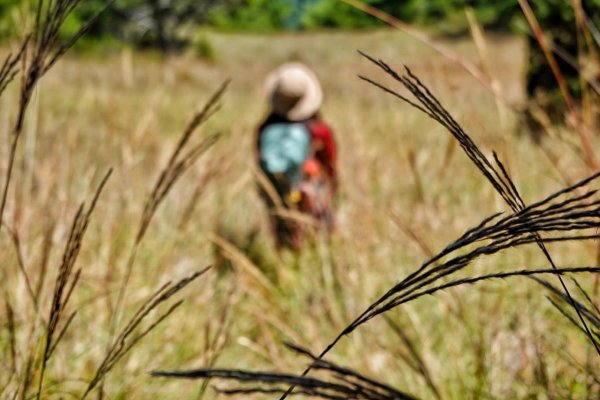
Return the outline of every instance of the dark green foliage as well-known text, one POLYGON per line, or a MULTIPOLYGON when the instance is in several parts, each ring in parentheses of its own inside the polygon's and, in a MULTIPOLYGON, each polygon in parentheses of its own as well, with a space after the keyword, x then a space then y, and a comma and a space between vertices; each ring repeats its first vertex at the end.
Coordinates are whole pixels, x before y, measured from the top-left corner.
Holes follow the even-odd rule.
POLYGON ((193 28, 205 23, 210 10, 216 6, 233 5, 236 0, 123 0, 115 3, 105 18, 98 26, 97 35, 115 35, 122 40, 144 47, 157 47, 165 51, 176 49, 186 44, 190 36, 185 34, 186 29, 193 28))
POLYGON ((18 0, 0 0, 0 39, 12 38, 17 36, 20 31, 16 18, 18 14, 18 6, 22 3, 18 0))
MULTIPOLYGON (((405 1, 383 0, 366 0, 364 3, 406 22, 424 25, 436 24, 436 28, 445 33, 459 34, 466 33, 468 29, 468 24, 465 14, 465 8, 472 7, 478 19, 485 27, 501 29, 509 29, 511 19, 519 12, 518 4, 513 0, 502 0, 493 2, 478 0, 455 0, 449 1, 437 0, 427 1, 411 0, 405 1)), ((364 28, 383 25, 383 23, 349 5, 336 0, 320 0, 306 6, 302 25, 306 28, 325 27, 364 28)))
MULTIPOLYGON (((580 80, 581 74, 578 58, 579 55, 576 18, 572 3, 558 0, 546 0, 538 2, 531 2, 532 9, 546 36, 552 43, 555 56, 561 72, 564 77, 569 90, 576 102, 581 101, 582 89, 580 80)), ((531 34, 528 40, 530 49, 527 76, 527 93, 532 98, 537 98, 539 104, 556 123, 563 119, 566 108, 566 104, 558 86, 556 79, 549 66, 545 56, 535 37, 531 34)), ((600 20, 600 0, 590 0, 582 2, 584 9, 590 22, 597 24, 600 20)))
MULTIPOLYGON (((324 28, 332 28, 336 27, 349 29, 373 27, 383 25, 380 21, 361 11, 349 5, 336 0, 322 0, 310 5, 306 8, 301 20, 302 26, 307 29, 324 28)), ((367 3, 374 3, 372 1, 367 3)))
MULTIPOLYGON (((231 9, 236 0, 121 0, 114 3, 95 23, 88 32, 87 37, 92 38, 114 37, 120 40, 141 46, 158 47, 164 50, 169 50, 179 47, 187 42, 189 35, 185 35, 183 31, 187 28, 206 23, 206 19, 210 10, 217 6, 226 6, 231 9)), ((37 2, 32 0, 30 6, 26 7, 28 0, 0 0, 0 39, 8 39, 16 37, 21 33, 21 25, 19 20, 33 14, 37 2)), ((67 37, 73 34, 83 21, 87 21, 104 7, 108 0, 88 0, 81 2, 80 6, 71 13, 62 28, 61 34, 67 37)))
POLYGON ((207 35, 199 32, 195 39, 193 43, 194 52, 197 57, 203 59, 207 61, 214 61, 216 58, 216 54, 215 49, 207 35))
MULTIPOLYGON (((383 26, 381 21, 339 0, 119 0, 106 11, 90 29, 87 38, 113 38, 143 47, 157 47, 163 50, 178 49, 197 38, 198 25, 208 25, 227 30, 265 32, 281 29, 309 29, 332 28, 359 29, 383 26)), ((480 24, 488 30, 513 30, 515 20, 525 21, 517 0, 427 0, 364 0, 365 4, 389 14, 405 22, 433 27, 434 32, 448 34, 466 34, 469 28, 464 9, 471 8, 480 24)), ((560 69, 575 100, 581 99, 580 68, 578 64, 577 30, 573 2, 561 0, 538 0, 529 2, 544 32, 554 44, 560 69)), ((549 115, 556 117, 555 122, 562 120, 565 106, 555 78, 540 47, 532 34, 528 32, 530 53, 527 74, 527 92, 531 98, 537 97, 549 115)), ((11 39, 19 36, 23 18, 35 11, 36 0, 0 0, 0 39, 11 39)), ((71 36, 82 23, 90 18, 101 9, 106 0, 88 0, 82 2, 64 23, 61 31, 65 38, 71 36)), ((583 3, 589 21, 597 24, 600 19, 600 0, 588 0, 583 3)), ((201 57, 212 59, 214 54, 207 40, 193 42, 201 57)))
POLYGON ((232 6, 224 6, 216 8, 209 16, 210 22, 218 28, 229 30, 246 30, 262 32, 267 31, 271 31, 285 27, 288 20, 292 17, 294 10, 294 6, 292 2, 287 0, 241 0, 239 3, 232 6))
MULTIPOLYGON (((209 25, 228 30, 246 30, 262 32, 284 29, 344 28, 357 29, 381 26, 382 22, 339 0, 122 0, 117 2, 104 14, 90 31, 89 36, 98 37, 107 35, 131 42, 166 48, 176 46, 181 37, 181 31, 190 26, 209 25)), ((436 0, 426 1, 366 0, 365 3, 407 22, 421 24, 435 24, 447 33, 465 33, 468 27, 464 11, 465 7, 472 7, 481 23, 489 27, 508 29, 511 18, 520 11, 516 0, 501 0, 493 2, 481 0, 436 0)), ((28 1, 35 5, 35 0, 0 0, 0 38, 16 36, 20 26, 14 19, 23 9, 22 4, 28 1)), ((98 11, 104 5, 104 0, 89 0, 83 2, 65 24, 64 30, 68 31, 98 11)))

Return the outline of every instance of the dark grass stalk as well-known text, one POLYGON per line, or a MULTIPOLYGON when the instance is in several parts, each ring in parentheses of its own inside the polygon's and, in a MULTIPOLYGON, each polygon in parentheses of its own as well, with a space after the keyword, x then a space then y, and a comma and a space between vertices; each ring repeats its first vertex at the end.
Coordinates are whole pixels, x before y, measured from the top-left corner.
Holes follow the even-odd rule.
MULTIPOLYGON (((446 128, 459 142, 465 152, 514 212, 518 212, 526 207, 514 183, 501 162, 494 152, 494 159, 498 170, 491 164, 467 134, 422 82, 405 66, 406 75, 399 75, 381 60, 377 60, 361 52, 364 57, 378 66, 409 90, 417 100, 421 103, 422 107, 417 107, 446 128)), ((600 343, 593 339, 585 321, 573 303, 572 304, 593 344, 598 355, 600 355, 600 343)), ((538 239, 538 246, 552 267, 557 268, 548 251, 542 241, 538 239)), ((571 295, 566 285, 560 276, 558 276, 561 286, 570 299, 571 295)), ((360 77, 380 87, 384 86, 365 78, 360 77)), ((397 95, 402 99, 412 104, 405 96, 397 95)), ((393 93, 390 89, 385 91, 393 93)), ((589 164, 592 168, 594 163, 589 164)))
MULTIPOLYGON (((596 373, 597 365, 594 354, 587 352, 585 365, 576 362, 568 351, 562 349, 562 359, 565 360, 576 369, 585 374, 586 382, 587 398, 598 398, 590 393, 594 393, 594 383, 596 386, 596 394, 598 390, 599 379, 596 373)), ((584 328, 567 310, 563 305, 569 304, 568 299, 562 291, 548 282, 534 277, 534 279, 547 286, 554 296, 547 296, 547 298, 554 308, 572 325, 578 330, 584 333, 586 332, 584 328)), ((583 314, 586 315, 591 323, 596 329, 593 333, 596 338, 600 340, 600 332, 598 325, 600 315, 594 308, 590 309, 584 308, 586 307, 579 303, 578 304, 583 310, 583 314)), ((582 290, 585 298, 588 294, 582 290)))
POLYGON ((89 224, 91 215, 94 210, 100 195, 106 183, 112 172, 111 168, 100 183, 91 201, 90 206, 86 209, 85 202, 80 205, 72 224, 57 277, 54 286, 52 303, 45 331, 45 338, 41 360, 40 372, 38 382, 37 399, 41 399, 47 364, 61 339, 75 317, 75 312, 70 314, 59 330, 59 324, 64 318, 66 311, 66 307, 79 280, 81 270, 74 270, 85 233, 89 224))
MULTIPOLYGON (((403 299, 428 285, 462 270, 478 257, 495 253, 510 248, 532 243, 538 245, 554 270, 559 271, 543 244, 547 241, 596 239, 597 235, 568 236, 568 232, 579 229, 598 229, 600 199, 594 198, 596 191, 591 189, 583 195, 575 195, 576 191, 595 182, 600 174, 596 173, 581 181, 557 192, 539 202, 526 206, 500 160, 495 155, 496 167, 488 160, 466 132, 460 126, 420 80, 405 66, 405 74, 399 75, 384 62, 360 53, 405 87, 416 99, 418 103, 395 91, 366 77, 360 78, 405 101, 442 125, 452 134, 466 154, 514 212, 501 218, 501 214, 495 214, 485 219, 476 227, 468 231, 397 284, 370 306, 339 334, 321 353, 319 358, 327 354, 343 337, 376 316, 404 303, 403 299), (459 250, 468 251, 444 261, 451 254, 459 250), (490 243, 467 250, 475 244, 486 241, 490 243), (554 234, 555 238, 541 237, 541 232, 545 235, 554 234)), ((578 308, 571 301, 571 305, 576 312, 596 350, 600 354, 599 341, 595 340, 578 308)), ((557 271, 563 290, 571 297, 565 284, 557 271)), ((284 400, 293 390, 293 386, 280 397, 284 400)), ((304 376, 314 367, 310 364, 300 376, 304 376)))
MULTIPOLYGON (((151 375, 155 377, 160 377, 186 379, 216 379, 235 382, 242 385, 253 384, 254 386, 243 386, 230 389, 217 389, 221 393, 229 395, 270 394, 279 394, 283 396, 294 395, 307 395, 315 398, 332 399, 414 399, 411 395, 357 373, 350 369, 325 361, 321 355, 316 356, 304 349, 287 343, 289 348, 298 353, 309 357, 311 361, 310 369, 327 372, 328 380, 300 375, 230 369, 199 369, 183 371, 153 371, 151 375), (285 385, 291 385, 286 389, 276 385, 285 385), (300 388, 292 392, 289 387, 300 388)), ((455 287, 493 280, 517 277, 532 277, 538 281, 537 275, 546 275, 592 273, 596 274, 600 273, 600 267, 573 267, 569 268, 522 269, 506 272, 487 274, 479 276, 454 280, 413 294, 397 301, 394 307, 417 299, 424 296, 429 295, 455 287)), ((414 350, 414 346, 410 345, 414 365, 424 377, 429 376, 424 363, 414 350)), ((428 385, 437 398, 440 398, 439 392, 431 380, 428 385)), ((580 328, 576 320, 571 317, 563 310, 573 324, 580 328)), ((566 299, 565 295, 558 289, 553 288, 559 295, 566 299)))
POLYGON ((394 305, 404 304, 426 295, 431 295, 439 291, 445 290, 449 288, 464 285, 477 283, 483 281, 498 279, 505 279, 511 277, 518 277, 544 275, 557 275, 572 274, 589 273, 596 274, 600 273, 600 267, 573 267, 569 268, 564 268, 528 269, 524 269, 513 271, 487 274, 479 276, 459 279, 437 286, 432 287, 420 292, 413 293, 403 298, 397 300, 397 304, 394 305))
MULTIPOLYGON (((373 308, 387 300, 391 295, 416 285, 422 285, 425 280, 430 279, 440 273, 453 272, 463 268, 476 258, 503 250, 507 248, 536 242, 537 238, 534 233, 538 231, 551 232, 567 232, 575 227, 586 229, 593 229, 600 221, 594 217, 598 202, 593 203, 591 210, 586 207, 590 205, 584 202, 579 204, 582 212, 561 214, 556 211, 565 209, 571 211, 576 210, 570 201, 562 201, 563 209, 558 209, 549 206, 545 203, 541 203, 535 208, 530 208, 517 214, 499 220, 493 225, 481 224, 478 228, 469 230, 460 238, 445 249, 442 253, 449 253, 476 243, 491 240, 488 244, 476 247, 465 254, 460 255, 434 266, 432 260, 439 261, 443 258, 438 255, 428 261, 415 273, 411 274, 387 293, 373 308), (582 218, 581 224, 573 219, 582 218), (593 220, 587 220, 590 215, 593 220)), ((544 241, 559 241, 593 239, 598 235, 567 236, 545 237, 544 241)), ((499 216, 494 215, 486 220, 492 221, 499 216)), ((579 198, 585 200, 585 195, 579 198)))
POLYGON ((59 36, 62 26, 72 11, 80 4, 82 0, 38 0, 34 29, 32 34, 26 36, 19 51, 15 57, 9 57, 4 63, 0 73, 0 95, 6 85, 17 75, 17 66, 20 62, 22 76, 21 81, 20 98, 16 121, 13 129, 7 168, 5 179, 0 200, 0 227, 2 223, 16 155, 17 147, 23 130, 26 113, 31 99, 39 81, 48 71, 76 42, 89 29, 99 16, 114 0, 108 0, 103 9, 81 26, 75 34, 65 41, 61 43, 59 36))
POLYGON ((320 360, 314 355, 307 350, 289 343, 285 345, 293 351, 310 359, 318 364, 316 368, 318 369, 330 371, 338 374, 339 378, 349 383, 353 382, 355 380, 372 387, 366 391, 377 391, 382 390, 388 393, 400 396, 405 395, 386 384, 376 381, 358 373, 348 368, 341 367, 325 360, 320 360))
MULTIPOLYGON (((600 330, 600 315, 597 311, 593 305, 591 307, 587 307, 581 302, 574 300, 576 307, 589 323, 593 325, 594 328, 600 330)), ((556 296, 563 302, 569 303, 569 299, 563 291, 550 283, 544 280, 534 277, 533 278, 534 280, 542 285, 547 288, 550 292, 556 296)))
POLYGON ((169 282, 163 285, 141 305, 118 335, 113 340, 103 360, 100 364, 90 381, 84 393, 81 398, 85 399, 99 384, 114 367, 124 357, 145 337, 176 310, 182 303, 182 301, 178 301, 169 306, 167 310, 158 317, 144 326, 142 326, 147 319, 150 313, 166 302, 183 289, 211 268, 208 267, 174 283, 169 282))
POLYGON ((600 316, 600 310, 593 300, 590 296, 588 292, 582 288, 580 284, 576 280, 572 280, 572 283, 577 287, 578 291, 584 298, 588 304, 592 307, 592 311, 597 315, 600 316))
POLYGON ((362 375, 352 370, 321 359, 302 348, 288 344, 288 348, 295 352, 308 358, 313 361, 315 368, 323 372, 327 379, 323 379, 270 372, 257 372, 229 369, 201 369, 185 371, 153 371, 151 375, 155 377, 160 377, 186 379, 216 379, 233 381, 239 383, 256 385, 223 390, 219 389, 223 394, 234 395, 262 393, 267 394, 283 394, 286 389, 279 385, 295 385, 301 389, 294 394, 307 395, 313 398, 330 399, 359 399, 370 400, 415 399, 415 397, 382 383, 362 375))
POLYGON ((565 318, 576 328, 583 333, 585 333, 585 332, 584 328, 580 325, 578 321, 573 318, 560 304, 550 297, 547 297, 548 300, 554 308, 556 308, 559 313, 565 318))

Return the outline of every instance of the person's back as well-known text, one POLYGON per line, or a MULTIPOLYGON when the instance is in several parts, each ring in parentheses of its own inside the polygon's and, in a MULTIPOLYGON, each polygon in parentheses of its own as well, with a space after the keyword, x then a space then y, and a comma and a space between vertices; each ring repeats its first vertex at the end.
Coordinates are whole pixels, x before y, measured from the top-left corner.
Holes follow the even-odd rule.
MULTIPOLYGON (((299 63, 289 63, 281 66, 269 75, 266 86, 270 96, 271 112, 259 127, 256 144, 259 166, 276 192, 281 204, 286 208, 302 212, 314 218, 319 228, 330 231, 333 227, 332 198, 337 187, 336 158, 335 144, 331 130, 321 119, 318 113, 322 99, 322 92, 317 79, 307 67, 299 63)), ((262 191, 263 197, 271 213, 271 223, 277 245, 297 248, 301 245, 304 229, 300 223, 278 213, 274 213, 275 203, 266 192, 262 191)))

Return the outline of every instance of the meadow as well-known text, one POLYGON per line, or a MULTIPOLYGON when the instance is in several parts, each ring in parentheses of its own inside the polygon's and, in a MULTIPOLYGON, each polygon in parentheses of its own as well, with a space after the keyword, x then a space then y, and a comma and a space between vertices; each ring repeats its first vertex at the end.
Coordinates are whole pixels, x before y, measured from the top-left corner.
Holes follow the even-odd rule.
MULTIPOLYGON (((454 63, 407 35, 389 29, 366 33, 343 32, 263 35, 205 33, 215 53, 207 60, 190 53, 167 56, 127 48, 86 53, 71 52, 43 77, 30 104, 5 213, 5 227, 0 236, 0 271, 2 306, 0 313, 0 397, 18 392, 29 351, 37 351, 49 310, 53 286, 72 221, 81 201, 89 200, 108 168, 114 168, 92 215, 76 266, 83 270, 67 307, 77 313, 48 364, 42 398, 80 398, 106 353, 119 292, 146 200, 189 120, 226 78, 232 79, 219 108, 195 139, 219 132, 221 137, 174 186, 158 209, 137 251, 125 297, 123 321, 163 283, 181 279, 207 266, 214 266, 176 296, 184 303, 130 350, 106 377, 102 386, 105 398, 226 398, 210 386, 228 387, 223 383, 151 378, 151 370, 217 367, 301 373, 307 362, 283 346, 289 341, 318 353, 375 299, 468 229, 495 212, 510 211, 444 129, 418 111, 356 77, 361 74, 395 85, 355 50, 361 50, 400 69, 405 63, 432 91, 487 155, 497 150, 527 203, 535 202, 590 173, 578 149, 576 135, 566 127, 556 127, 538 143, 533 140, 520 121, 518 110, 524 105, 525 40, 508 36, 486 36, 487 56, 469 38, 439 39, 465 60, 488 67, 506 102, 500 104, 492 92, 454 63), (269 70, 290 59, 305 62, 319 75, 325 95, 322 115, 334 130, 339 150, 340 193, 336 213, 337 226, 330 243, 317 237, 300 253, 275 251, 266 224, 267 214, 258 197, 254 148, 255 130, 268 109, 261 83, 269 70), (39 291, 39 309, 32 306, 20 264, 39 291)), ((370 321, 342 340, 327 358, 422 398, 594 398, 600 387, 585 370, 599 366, 590 344, 546 299, 551 293, 526 277, 452 288, 401 306, 370 321)), ((521 268, 546 267, 546 261, 534 244, 480 259, 460 274, 465 276, 521 268)), ((18 85, 12 84, 0 98, 0 171, 4 177, 10 132, 18 105, 18 85)), ((559 266, 595 265, 596 246, 570 242, 547 245, 559 266)), ((591 293, 594 279, 584 274, 578 281, 591 293)))

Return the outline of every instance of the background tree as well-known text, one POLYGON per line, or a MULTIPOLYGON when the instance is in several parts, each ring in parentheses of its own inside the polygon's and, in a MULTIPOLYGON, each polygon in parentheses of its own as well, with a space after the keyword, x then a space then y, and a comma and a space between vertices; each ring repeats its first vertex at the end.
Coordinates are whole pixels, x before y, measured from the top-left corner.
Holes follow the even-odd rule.
POLYGON ((209 19, 212 24, 218 28, 229 30, 247 30, 259 32, 271 31, 290 27, 289 21, 292 17, 295 11, 296 3, 292 0, 240 0, 236 3, 230 4, 223 4, 213 10, 209 15, 209 19))
MULTIPOLYGON (((97 38, 110 37, 142 47, 154 47, 166 51, 181 49, 194 35, 199 26, 205 25, 228 30, 261 32, 285 29, 315 29, 330 28, 361 29, 382 26, 382 22, 339 0, 118 0, 93 26, 88 37, 97 38)), ((589 86, 589 81, 597 88, 600 84, 593 71, 600 40, 597 24, 600 20, 600 0, 581 0, 586 14, 588 37, 579 36, 573 2, 562 0, 537 0, 529 2, 545 34, 551 42, 561 71, 576 102, 581 101, 582 89, 589 86), (581 55, 582 50, 591 45, 593 49, 581 55)), ((515 30, 515 20, 525 21, 517 0, 427 0, 363 0, 368 4, 406 22, 427 27, 433 34, 467 35, 469 27, 464 11, 466 7, 472 8, 479 23, 488 30, 508 31, 515 30)), ((529 60, 527 72, 527 94, 541 105, 548 115, 556 117, 556 122, 563 118, 565 105, 554 76, 538 43, 528 27, 520 33, 527 32, 529 47, 529 60)), ((22 14, 26 13, 33 0, 0 0, 0 38, 19 36, 22 14)), ((106 0, 85 0, 64 24, 63 33, 68 35, 100 9, 106 0)))
MULTIPOLYGON (((579 106, 585 90, 598 101, 598 92, 595 92, 600 84, 599 78, 597 52, 600 46, 600 37, 598 33, 596 24, 600 22, 600 0, 588 0, 582 4, 586 18, 586 25, 584 29, 589 36, 587 41, 582 32, 578 32, 578 28, 573 3, 559 0, 545 0, 530 3, 533 11, 547 39, 551 45, 559 68, 564 78, 570 94, 579 106), (596 85, 595 89, 589 85, 596 85)), ((528 35, 529 59, 527 73, 527 93, 555 124, 563 120, 566 109, 565 99, 561 93, 555 77, 542 50, 534 35, 528 35)), ((538 123, 530 120, 536 128, 538 123)))
POLYGON ((145 47, 157 47, 164 51, 176 50, 186 44, 190 35, 186 35, 186 30, 193 29, 198 26, 207 23, 207 17, 212 9, 219 6, 224 7, 233 7, 237 0, 123 0, 115 3, 98 29, 98 34, 114 33, 123 40, 145 47))
MULTIPOLYGON (((155 47, 164 51, 168 51, 180 48, 187 42, 190 35, 186 34, 186 30, 192 30, 201 25, 208 23, 207 19, 211 10, 221 7, 232 11, 239 0, 119 0, 114 3, 99 19, 90 30, 87 38, 96 39, 106 37, 112 37, 122 41, 145 47, 155 47)), ((26 13, 32 13, 34 8, 27 8, 28 0, 0 0, 0 39, 9 39, 18 36, 20 31, 20 19, 26 13)), ((88 0, 82 2, 78 8, 70 15, 63 27, 63 34, 67 34, 101 9, 107 0, 88 0)))

